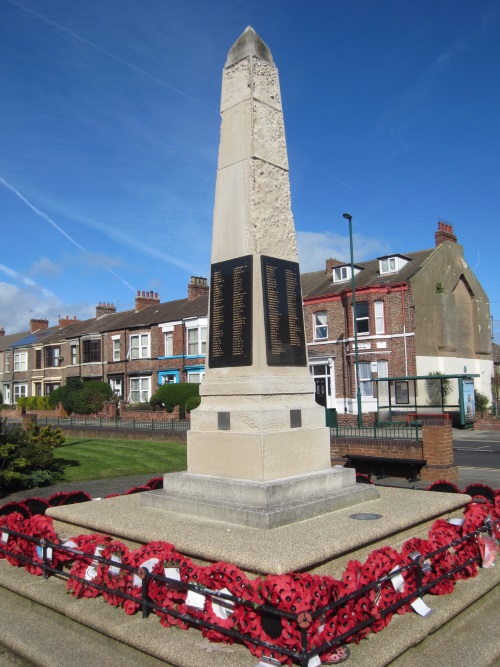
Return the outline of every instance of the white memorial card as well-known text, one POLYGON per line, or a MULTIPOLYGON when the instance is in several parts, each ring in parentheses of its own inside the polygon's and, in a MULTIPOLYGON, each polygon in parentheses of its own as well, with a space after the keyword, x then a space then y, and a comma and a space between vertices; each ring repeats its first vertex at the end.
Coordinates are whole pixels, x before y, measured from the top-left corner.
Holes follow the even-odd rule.
POLYGON ((415 612, 424 617, 428 616, 432 611, 432 609, 426 605, 422 598, 418 598, 413 602, 412 601, 411 606, 415 612))
MULTIPOLYGON (((213 610, 217 617, 223 620, 227 620, 230 616, 234 608, 234 602, 220 598, 216 596, 212 596, 212 606, 213 610)), ((227 588, 223 588, 218 592, 225 594, 230 594, 230 592, 227 588)))
MULTIPOLYGON (((390 578, 395 591, 401 592, 405 589, 404 588, 405 581, 401 573, 399 573, 390 578)), ((396 567, 390 572, 394 572, 400 569, 396 567)))
POLYGON ((448 521, 450 524, 458 526, 462 526, 464 522, 464 518, 454 517, 455 518, 450 518, 448 521))
MULTIPOLYGON (((139 567, 145 568, 149 572, 151 572, 152 568, 159 562, 159 558, 152 558, 143 562, 139 567)), ((141 586, 142 582, 141 578, 136 574, 134 574, 133 579, 133 586, 141 586)))
POLYGON ((9 538, 9 533, 3 531, 1 534, 1 541, 5 543, 7 543, 9 538))
POLYGON ((180 569, 176 567, 167 567, 165 568, 164 569, 164 576, 170 579, 178 581, 181 581, 180 573, 180 569))
POLYGON ((308 667, 318 667, 322 664, 319 655, 318 655, 311 657, 308 663, 308 667))
POLYGON ((186 605, 202 610, 204 609, 206 600, 205 595, 196 592, 191 590, 189 590, 185 601, 186 605))
MULTIPOLYGON (((120 570, 119 566, 111 565, 108 570, 110 574, 114 576, 118 576, 120 574, 120 570)), ((119 556, 115 554, 111 554, 111 556, 110 560, 116 563, 122 564, 121 563, 122 561, 120 556, 119 556)))

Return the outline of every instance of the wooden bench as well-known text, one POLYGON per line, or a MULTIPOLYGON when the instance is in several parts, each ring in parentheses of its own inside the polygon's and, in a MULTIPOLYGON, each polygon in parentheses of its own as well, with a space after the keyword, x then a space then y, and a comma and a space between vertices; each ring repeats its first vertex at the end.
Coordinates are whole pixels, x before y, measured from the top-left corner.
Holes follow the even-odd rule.
POLYGON ((418 481, 421 468, 427 464, 427 460, 416 459, 381 457, 364 455, 350 454, 343 456, 347 461, 346 466, 355 468, 357 472, 361 472, 369 475, 376 474, 378 480, 391 476, 387 473, 391 468, 393 472, 395 468, 409 470, 410 475, 394 475, 397 476, 404 476, 410 482, 418 481))

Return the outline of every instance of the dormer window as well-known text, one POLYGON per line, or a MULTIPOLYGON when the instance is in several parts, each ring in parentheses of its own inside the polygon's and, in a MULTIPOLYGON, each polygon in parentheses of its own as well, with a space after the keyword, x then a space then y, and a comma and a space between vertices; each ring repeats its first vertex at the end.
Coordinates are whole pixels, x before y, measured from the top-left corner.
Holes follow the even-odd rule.
POLYGON ((351 266, 340 266, 334 267, 333 272, 333 279, 334 283, 344 282, 351 278, 351 266))
POLYGON ((386 274, 393 273, 397 272, 405 266, 409 260, 405 257, 401 255, 397 255, 393 256, 388 256, 379 258, 379 266, 380 274, 386 274))

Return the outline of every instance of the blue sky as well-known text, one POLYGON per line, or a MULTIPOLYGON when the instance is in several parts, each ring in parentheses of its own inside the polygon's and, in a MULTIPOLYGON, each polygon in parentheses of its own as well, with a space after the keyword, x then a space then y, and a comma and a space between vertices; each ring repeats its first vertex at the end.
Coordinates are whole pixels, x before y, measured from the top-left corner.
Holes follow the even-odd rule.
POLYGON ((59 316, 91 317, 98 302, 113 302, 120 311, 132 307, 136 290, 157 290, 162 301, 185 297, 190 275, 208 276, 220 121, 219 110, 222 70, 229 47, 250 24, 270 47, 279 71, 289 158, 292 199, 302 272, 323 268, 326 256, 348 259, 348 228, 342 212, 353 214, 355 261, 391 252, 407 252, 433 247, 438 219, 452 224, 467 260, 490 297, 496 341, 500 343, 500 282, 499 278, 500 160, 500 0, 420 0, 414 3, 391 0, 253 0, 17 0, 0 0, 0 323, 10 333, 27 329, 30 317, 46 317, 55 325, 59 316))

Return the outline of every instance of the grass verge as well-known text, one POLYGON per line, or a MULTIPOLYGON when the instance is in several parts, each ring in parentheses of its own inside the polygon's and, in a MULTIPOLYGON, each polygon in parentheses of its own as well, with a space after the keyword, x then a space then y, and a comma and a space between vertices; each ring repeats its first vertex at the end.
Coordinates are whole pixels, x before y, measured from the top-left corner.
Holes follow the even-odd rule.
POLYGON ((160 474, 185 470, 187 450, 185 444, 180 443, 152 441, 66 437, 65 442, 59 447, 54 450, 55 457, 61 463, 64 474, 64 481, 69 482, 102 479, 143 474, 160 474))

